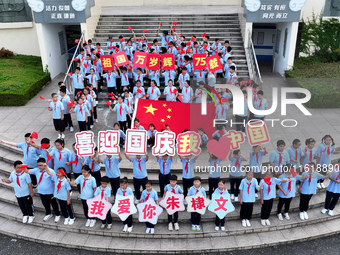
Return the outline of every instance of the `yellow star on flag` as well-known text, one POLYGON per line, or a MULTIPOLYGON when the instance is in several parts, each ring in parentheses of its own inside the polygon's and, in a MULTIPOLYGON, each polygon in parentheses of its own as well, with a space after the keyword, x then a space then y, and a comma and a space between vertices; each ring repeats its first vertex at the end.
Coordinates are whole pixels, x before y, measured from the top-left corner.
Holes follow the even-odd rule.
POLYGON ((170 112, 173 110, 170 108, 168 108, 167 111, 170 112))
POLYGON ((170 119, 172 117, 169 115, 167 115, 167 118, 170 119))
POLYGON ((164 119, 160 119, 162 120, 160 121, 164 123, 166 121, 164 119))
POLYGON ((168 105, 164 104, 163 103, 163 107, 166 107, 168 105))
POLYGON ((146 106, 143 107, 147 109, 145 113, 152 113, 150 114, 155 115, 154 112, 159 109, 154 108, 151 103, 148 107, 146 106))

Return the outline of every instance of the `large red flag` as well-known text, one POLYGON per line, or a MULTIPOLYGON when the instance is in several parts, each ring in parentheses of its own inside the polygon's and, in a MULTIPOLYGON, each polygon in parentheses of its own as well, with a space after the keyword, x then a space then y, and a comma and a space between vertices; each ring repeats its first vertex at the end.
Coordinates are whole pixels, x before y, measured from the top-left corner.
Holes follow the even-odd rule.
POLYGON ((159 101, 144 99, 139 99, 136 103, 136 110, 132 119, 137 118, 140 120, 140 124, 147 130, 150 123, 155 125, 157 131, 164 129, 166 124, 169 125, 171 131, 175 132, 176 135, 182 132, 186 129, 197 132, 199 128, 203 128, 210 139, 215 129, 213 126, 213 121, 215 117, 215 107, 214 103, 207 103, 207 115, 201 115, 201 104, 197 103, 187 103, 163 101, 159 101))

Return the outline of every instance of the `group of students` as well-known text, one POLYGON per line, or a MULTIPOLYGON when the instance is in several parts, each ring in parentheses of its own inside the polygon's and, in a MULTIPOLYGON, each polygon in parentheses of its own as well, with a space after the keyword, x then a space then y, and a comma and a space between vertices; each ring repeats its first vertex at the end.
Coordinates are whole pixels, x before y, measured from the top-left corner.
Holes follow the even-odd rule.
MULTIPOLYGON (((66 224, 73 224, 75 218, 72 210, 70 193, 72 185, 77 185, 86 218, 86 226, 94 227, 96 220, 88 217, 88 209, 86 201, 101 193, 108 201, 113 193, 125 196, 134 194, 136 198, 136 204, 152 198, 158 203, 158 193, 152 187, 152 183, 148 178, 146 163, 149 159, 149 154, 132 156, 125 154, 126 159, 132 163, 134 193, 128 186, 127 178, 120 178, 121 174, 118 164, 123 160, 121 155, 100 157, 96 148, 94 156, 84 157, 79 156, 73 143, 73 153, 65 147, 64 140, 60 139, 56 140, 53 148, 48 138, 43 138, 40 145, 34 143, 30 133, 26 133, 24 143, 16 143, 4 141, 0 142, 23 149, 24 155, 23 164, 20 160, 14 163, 14 170, 8 179, 3 178, 2 181, 9 183, 13 182, 15 194, 23 214, 23 222, 32 222, 34 218, 32 207, 33 188, 37 187, 41 200, 46 212, 44 222, 52 218, 51 205, 55 216, 55 223, 60 220, 59 206, 66 224), (105 166, 106 176, 101 176, 101 163, 105 166), (71 182, 72 172, 75 180, 71 182)), ((230 161, 229 169, 230 191, 230 199, 241 204, 240 216, 244 227, 250 226, 254 201, 259 196, 261 200, 261 225, 270 225, 269 217, 272 211, 273 201, 276 196, 276 188, 279 189, 278 215, 279 220, 289 219, 289 212, 290 204, 296 193, 296 189, 300 194, 300 220, 308 219, 308 213, 309 201, 316 192, 317 188, 325 188, 323 180, 329 178, 330 182, 327 190, 324 209, 320 212, 332 215, 340 195, 340 174, 338 164, 332 166, 331 161, 331 155, 337 153, 334 148, 334 141, 330 135, 325 135, 322 139, 322 143, 314 149, 316 141, 312 138, 305 140, 306 147, 302 150, 300 139, 295 139, 290 147, 285 151, 285 143, 282 139, 277 142, 277 149, 271 152, 269 158, 270 167, 262 177, 263 168, 262 163, 263 158, 268 152, 263 146, 254 146, 249 155, 249 169, 245 171, 242 163, 248 160, 241 154, 240 150, 231 151, 228 157, 230 161), (282 215, 283 206, 285 207, 282 215)), ((160 168, 159 175, 160 197, 163 197, 166 191, 171 191, 175 193, 183 193, 185 197, 195 195, 199 190, 206 197, 205 189, 201 184, 201 177, 195 176, 195 169, 194 165, 198 156, 179 156, 182 164, 182 178, 183 190, 177 183, 177 176, 171 174, 172 157, 166 155, 156 158, 160 168)), ((225 186, 225 182, 221 176, 221 160, 214 155, 210 154, 208 178, 210 199, 213 193, 229 192, 225 186)), ((192 230, 200 231, 200 213, 191 213, 192 230)), ((177 212, 173 217, 169 215, 169 230, 179 229, 177 212)), ((124 221, 124 232, 132 232, 132 215, 124 221)), ((216 217, 215 230, 225 230, 225 220, 216 217)), ((102 228, 111 228, 112 224, 110 212, 102 223, 102 228)), ((154 233, 154 225, 147 223, 146 233, 154 233)))

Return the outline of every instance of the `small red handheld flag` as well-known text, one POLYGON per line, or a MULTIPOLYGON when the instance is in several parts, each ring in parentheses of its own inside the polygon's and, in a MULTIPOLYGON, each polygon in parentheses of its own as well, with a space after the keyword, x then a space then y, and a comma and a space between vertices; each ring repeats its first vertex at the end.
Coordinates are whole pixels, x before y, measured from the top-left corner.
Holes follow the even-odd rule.
POLYGON ((72 72, 70 72, 69 75, 72 76, 72 72))
POLYGON ((25 170, 28 166, 29 165, 22 165, 21 168, 21 170, 25 170))
POLYGON ((47 159, 46 164, 48 164, 53 157, 52 156, 48 156, 47 159))
POLYGON ((148 43, 148 47, 151 47, 151 43, 148 43))
POLYGON ((123 38, 125 37, 121 38, 122 43, 125 39, 123 38))
POLYGON ((204 45, 203 48, 206 49, 207 49, 208 45, 204 45))
POLYGON ((76 164, 78 162, 76 161, 69 161, 70 164, 76 164))
POLYGON ((46 100, 44 97, 40 96, 38 97, 42 100, 46 100))
POLYGON ((75 102, 71 100, 69 100, 71 101, 67 103, 68 108, 69 107, 73 107, 75 104, 75 102))
POLYGON ((208 34, 204 33, 200 36, 204 37, 207 36, 207 35, 208 34))
POLYGON ((114 100, 116 99, 112 96, 110 97, 108 98, 114 100))
POLYGON ((183 100, 183 96, 181 94, 178 98, 180 101, 181 103, 183 100))
POLYGON ((173 20, 172 25, 176 26, 178 24, 176 23, 178 22, 174 21, 173 20))
POLYGON ((196 41, 196 39, 193 35, 191 38, 192 41, 196 41))
POLYGON ((40 149, 45 149, 50 145, 46 143, 42 143, 40 147, 42 148, 40 149))
POLYGON ((128 29, 131 30, 133 29, 129 26, 128 29))
POLYGON ((179 53, 181 54, 185 54, 185 51, 183 50, 179 53))
POLYGON ((115 93, 112 92, 108 93, 108 96, 113 96, 114 94, 115 93))
POLYGON ((37 133, 33 131, 30 136, 31 137, 35 139, 38 139, 38 134, 37 133))
POLYGON ((111 103, 109 101, 105 101, 109 108, 111 105, 111 103))
POLYGON ((191 45, 191 42, 187 42, 186 45, 189 46, 191 45))
POLYGON ((87 44, 87 41, 85 39, 84 42, 85 43, 87 44))
POLYGON ((176 28, 175 29, 174 27, 173 32, 175 32, 176 28))
POLYGON ((180 36, 184 33, 180 33, 179 36, 180 36))
POLYGON ((74 41, 76 42, 74 43, 77 43, 78 45, 79 41, 78 39, 74 41))
POLYGON ((160 22, 160 26, 162 26, 162 22, 160 22))
POLYGON ((48 107, 48 109, 51 109, 51 107, 48 107))
POLYGON ((146 29, 145 28, 144 33, 148 33, 150 31, 146 29))
POLYGON ((84 66, 87 70, 88 66, 87 63, 86 65, 85 63, 84 66))
POLYGON ((141 41, 140 37, 138 40, 139 44, 141 41))
POLYGON ((74 61, 78 61, 78 59, 76 58, 74 58, 74 61))

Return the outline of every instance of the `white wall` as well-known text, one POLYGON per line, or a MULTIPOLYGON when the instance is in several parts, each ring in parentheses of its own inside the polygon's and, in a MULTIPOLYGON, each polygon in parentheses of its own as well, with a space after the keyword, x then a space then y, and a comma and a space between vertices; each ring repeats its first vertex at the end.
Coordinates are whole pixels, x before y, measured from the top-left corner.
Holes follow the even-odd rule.
MULTIPOLYGON (((48 65, 48 69, 51 74, 52 79, 60 73, 65 73, 67 69, 67 65, 66 61, 68 56, 66 47, 66 54, 61 55, 58 33, 62 31, 64 32, 64 39, 66 36, 64 26, 59 24, 45 24, 37 23, 37 32, 39 35, 39 44, 42 61, 43 68, 45 69, 46 65, 48 65)), ((66 39, 65 40, 66 45, 66 39)))
POLYGON ((317 15, 319 15, 324 12, 323 11, 325 4, 326 0, 307 0, 305 6, 302 8, 301 13, 301 19, 305 19, 305 20, 312 17, 313 13, 317 15))
POLYGON ((279 53, 275 53, 275 44, 274 47, 274 72, 278 72, 279 73, 283 76, 285 70, 289 70, 293 67, 296 44, 298 27, 299 22, 293 22, 291 23, 277 23, 277 30, 281 30, 279 53), (284 38, 285 34, 285 30, 287 27, 288 31, 288 32, 286 44, 286 50, 285 57, 283 56, 284 38))
POLYGON ((10 50, 18 54, 29 55, 40 56, 39 44, 38 43, 38 38, 36 30, 36 26, 34 22, 14 22, 12 23, 0 23, 0 48, 4 47, 5 48, 10 50))

